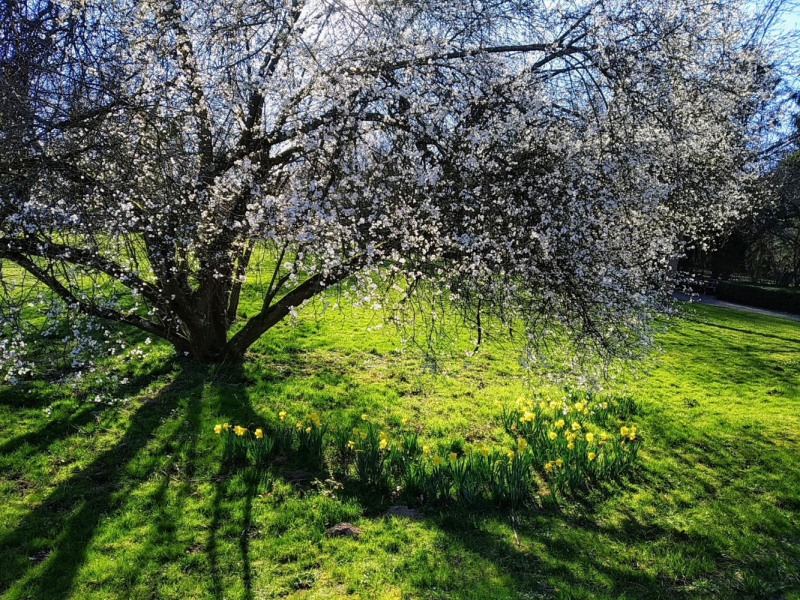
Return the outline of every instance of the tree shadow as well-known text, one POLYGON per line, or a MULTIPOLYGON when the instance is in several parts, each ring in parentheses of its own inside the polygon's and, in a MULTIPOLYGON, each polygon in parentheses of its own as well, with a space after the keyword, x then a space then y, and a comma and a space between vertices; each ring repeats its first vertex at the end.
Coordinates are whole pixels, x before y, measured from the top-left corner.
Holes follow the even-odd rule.
POLYGON ((708 320, 701 320, 688 318, 685 320, 709 327, 751 335, 763 338, 775 339, 781 341, 793 344, 800 344, 800 339, 794 338, 789 338, 778 335, 755 330, 756 329, 745 329, 719 323, 708 320))
MULTIPOLYGON (((240 421, 249 425, 263 421, 263 416, 258 414, 252 404, 247 388, 236 384, 247 380, 242 363, 220 366, 214 373, 214 380, 219 382, 218 387, 220 400, 216 407, 218 411, 226 415, 236 415, 240 421)), ((229 464, 221 464, 214 481, 214 496, 212 501, 211 518, 206 549, 211 569, 212 588, 214 597, 221 599, 225 596, 219 556, 219 537, 223 522, 227 520, 227 511, 223 504, 224 499, 228 498, 230 477, 236 467, 229 464)), ((244 473, 245 489, 236 496, 243 504, 237 545, 241 561, 241 581, 244 587, 244 599, 249 600, 253 599, 250 547, 250 540, 253 527, 252 504, 266 471, 253 467, 247 467, 244 473)))
MULTIPOLYGON (((0 444, 0 454, 7 455, 13 453, 25 445, 30 448, 26 454, 29 457, 37 453, 46 451, 48 447, 58 440, 66 438, 73 434, 78 430, 97 418, 100 413, 109 408, 105 405, 97 405, 93 403, 86 402, 78 404, 66 419, 51 419, 42 427, 19 435, 0 444)), ((166 372, 162 369, 139 376, 124 386, 119 389, 132 396, 140 393, 166 372)), ((6 404, 10 406, 21 406, 28 408, 31 403, 20 403, 7 400, 6 395, 13 396, 12 390, 0 395, 0 404, 6 404)), ((41 403, 36 399, 35 404, 41 403)))
MULTIPOLYGON (((16 525, 13 531, 3 534, 0 538, 0 594, 13 589, 28 597, 41 598, 51 596, 55 589, 60 597, 67 596, 73 585, 76 574, 85 561, 86 553, 103 518, 123 505, 137 485, 152 474, 145 468, 138 474, 132 466, 138 454, 151 443, 156 432, 164 423, 186 390, 197 389, 203 368, 184 368, 152 399, 143 403, 131 416, 126 430, 112 447, 102 452, 84 469, 64 478, 42 503, 30 510, 16 525)), ((196 418, 193 427, 200 426, 196 418)))

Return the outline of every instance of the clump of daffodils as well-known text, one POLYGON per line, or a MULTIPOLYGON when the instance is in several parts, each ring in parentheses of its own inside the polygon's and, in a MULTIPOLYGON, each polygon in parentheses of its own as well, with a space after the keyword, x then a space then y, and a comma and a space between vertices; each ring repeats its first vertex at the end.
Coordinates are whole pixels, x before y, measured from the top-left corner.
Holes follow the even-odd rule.
POLYGON ((584 397, 575 400, 543 398, 535 400, 520 399, 510 407, 496 400, 504 427, 512 437, 505 447, 493 447, 481 441, 444 450, 419 441, 417 431, 404 427, 398 434, 382 428, 365 412, 353 428, 334 428, 329 440, 329 429, 316 411, 295 422, 284 409, 277 413, 277 425, 273 427, 249 427, 225 422, 214 426, 214 432, 225 439, 225 460, 240 461, 248 457, 258 464, 266 464, 274 447, 287 455, 296 452, 299 458, 321 466, 325 460, 325 450, 331 441, 342 470, 352 473, 355 479, 372 487, 397 490, 417 502, 443 502, 460 501, 470 505, 485 502, 516 508, 535 497, 543 480, 551 493, 537 496, 555 498, 577 493, 599 481, 617 477, 634 464, 642 440, 636 426, 619 421, 613 401, 597 401, 584 397))

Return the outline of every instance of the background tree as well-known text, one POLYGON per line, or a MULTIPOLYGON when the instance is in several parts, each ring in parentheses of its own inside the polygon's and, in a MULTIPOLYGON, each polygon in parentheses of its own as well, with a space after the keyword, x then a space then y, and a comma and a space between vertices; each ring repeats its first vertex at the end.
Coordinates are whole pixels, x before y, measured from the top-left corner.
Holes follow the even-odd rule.
POLYGON ((560 347, 612 357, 629 355, 648 341, 651 316, 666 306, 669 288, 667 263, 681 251, 678 234, 696 240, 718 230, 748 206, 747 184, 758 171, 761 124, 775 91, 762 83, 777 61, 762 35, 767 19, 751 15, 743 2, 645 1, 530 2, 271 0, 147 0, 7 1, 2 44, 0 225, 5 349, 9 377, 30 367, 22 358, 25 332, 62 337, 61 319, 78 313, 88 328, 115 322, 167 339, 177 350, 208 362, 239 359, 258 337, 320 291, 346 280, 369 303, 392 286, 395 301, 421 290, 445 291, 447 303, 478 323, 496 320, 521 326, 532 345, 558 338, 560 347), (243 283, 260 294, 257 314, 237 320, 243 283))

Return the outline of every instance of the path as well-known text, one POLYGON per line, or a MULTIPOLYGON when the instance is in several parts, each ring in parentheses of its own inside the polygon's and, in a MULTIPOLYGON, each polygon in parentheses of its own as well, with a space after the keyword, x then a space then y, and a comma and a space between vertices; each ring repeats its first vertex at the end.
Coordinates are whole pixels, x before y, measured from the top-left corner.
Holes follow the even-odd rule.
POLYGON ((800 315, 778 312, 719 300, 712 296, 703 294, 695 295, 691 297, 685 293, 675 292, 674 296, 677 300, 686 302, 690 301, 696 303, 708 304, 714 306, 738 310, 797 321, 800 321, 800 315))

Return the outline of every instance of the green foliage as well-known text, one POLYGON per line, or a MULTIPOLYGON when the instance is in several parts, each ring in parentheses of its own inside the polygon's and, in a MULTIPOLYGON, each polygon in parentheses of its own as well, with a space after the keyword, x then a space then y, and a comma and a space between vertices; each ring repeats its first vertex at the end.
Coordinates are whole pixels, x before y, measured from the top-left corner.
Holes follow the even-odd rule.
POLYGON ((256 466, 262 468, 266 467, 276 445, 275 436, 261 429, 256 429, 248 440, 249 444, 248 451, 252 459, 256 466))
POLYGON ((387 454, 386 450, 387 442, 384 436, 374 424, 364 419, 365 423, 359 428, 354 429, 355 472, 358 479, 364 484, 371 484, 378 487, 383 487, 386 482, 386 474, 385 470, 387 454))
POLYGON ((311 413, 305 423, 299 421, 296 426, 297 431, 296 433, 299 443, 299 452, 302 458, 308 463, 315 466, 321 465, 325 448, 325 436, 328 425, 322 424, 317 413, 311 413))

